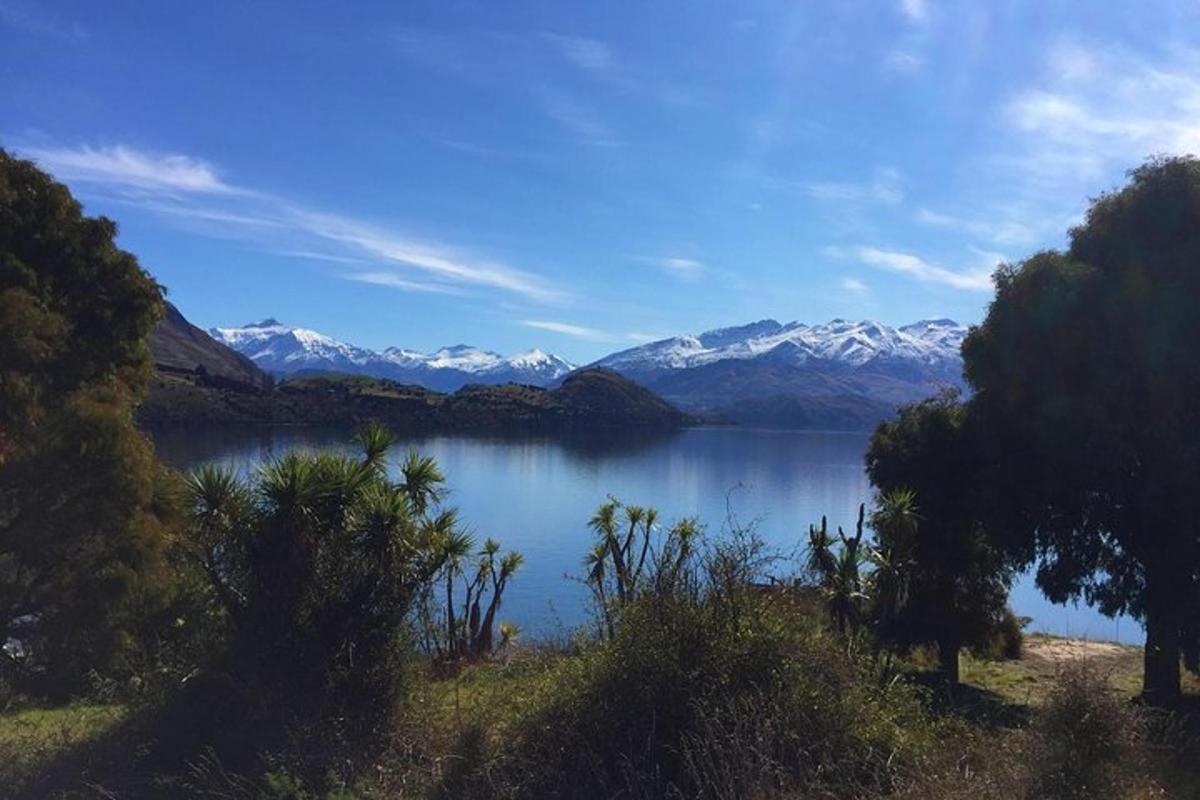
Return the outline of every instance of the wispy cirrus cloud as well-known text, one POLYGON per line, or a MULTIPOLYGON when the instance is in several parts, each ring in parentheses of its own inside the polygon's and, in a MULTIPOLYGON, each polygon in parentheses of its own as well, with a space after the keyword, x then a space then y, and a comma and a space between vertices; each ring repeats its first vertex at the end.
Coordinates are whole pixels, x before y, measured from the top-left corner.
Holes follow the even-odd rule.
POLYGON ((353 219, 329 213, 292 209, 292 215, 302 229, 317 236, 353 247, 380 260, 393 262, 421 271, 439 280, 505 290, 539 301, 555 301, 563 299, 563 293, 532 274, 498 262, 468 256, 445 244, 425 242, 353 219))
POLYGON ((911 23, 920 23, 924 22, 928 19, 930 10, 927 0, 900 0, 897 4, 898 9, 903 16, 911 23))
POLYGON ((901 172, 891 167, 878 170, 870 181, 807 181, 802 184, 803 191, 814 199, 831 202, 860 204, 865 203, 875 203, 889 205, 899 204, 905 197, 901 172))
POLYGON ((844 291, 854 295, 864 295, 870 293, 870 287, 863 281, 857 278, 851 277, 844 277, 841 281, 841 286, 844 291))
POLYGON ((0 24, 26 33, 65 41, 82 42, 90 39, 90 33, 82 24, 63 20, 60 15, 49 12, 39 5, 9 0, 0 0, 0 24))
POLYGON ((348 280, 407 291, 454 295, 463 295, 462 290, 452 286, 414 281, 394 272, 356 272, 343 276, 348 280))
POLYGON ((248 189, 226 181, 214 165, 202 159, 176 154, 155 154, 120 145, 106 148, 17 148, 21 156, 33 158, 59 178, 104 190, 103 196, 185 224, 209 235, 251 241, 282 254, 340 264, 373 264, 387 269, 360 269, 341 277, 402 290, 444 294, 462 294, 471 289, 501 291, 543 304, 564 301, 568 294, 542 277, 448 243, 423 239, 371 222, 301 206, 273 193, 248 189))
POLYGON ((565 60, 578 68, 593 74, 604 77, 611 76, 618 66, 611 48, 603 42, 581 36, 552 33, 543 33, 542 37, 556 48, 565 60))
POLYGON ((286 257, 345 264, 359 264, 370 263, 363 259, 327 253, 323 252, 300 250, 282 250, 275 251, 275 255, 286 257))
POLYGON ((989 198, 1002 198, 999 204, 990 199, 980 208, 953 213, 922 207, 914 216, 920 224, 952 230, 1002 246, 1024 246, 1059 241, 1068 227, 1079 222, 1086 198, 1118 183, 1123 172, 1154 154, 1200 153, 1200 50, 1165 43, 1157 50, 1136 53, 1100 42, 1063 38, 1047 47, 1040 72, 1001 101, 994 115, 998 148, 970 159, 970 171, 987 186, 989 198))
POLYGON ((1037 83, 1016 93, 1003 108, 1003 120, 1019 137, 1022 148, 1001 158, 1001 163, 1039 178, 1096 180, 1118 167, 1127 167, 1154 153, 1200 153, 1200 51, 1178 48, 1168 50, 1156 59, 1115 48, 1062 40, 1047 55, 1043 76, 1037 83))
POLYGON ((685 280, 694 280, 700 277, 707 269, 703 262, 692 258, 679 256, 668 256, 664 257, 641 257, 639 260, 652 265, 673 276, 685 280))
POLYGON ((548 116, 582 143, 598 147, 617 147, 620 143, 608 125, 590 105, 569 94, 550 87, 543 87, 539 93, 543 109, 548 116))
POLYGON ((582 339, 600 342, 613 341, 612 335, 598 329, 558 321, 522 319, 518 323, 526 327, 542 330, 582 339))
POLYGON ((905 75, 911 75, 922 71, 926 64, 926 58, 922 53, 898 47, 888 52, 884 60, 884 67, 888 72, 905 75))
POLYGON ((635 331, 631 331, 626 334, 626 337, 630 340, 639 343, 647 343, 664 339, 665 336, 657 334, 652 334, 635 331))
POLYGON ((919 208, 913 218, 923 225, 962 232, 974 237, 1005 245, 1028 245, 1038 240, 1039 232, 1031 224, 1015 218, 981 219, 969 219, 939 212, 926 208, 919 208))
POLYGON ((206 161, 180 154, 157 154, 118 145, 110 147, 46 148, 22 148, 23 155, 36 161, 61 179, 120 185, 155 190, 170 190, 190 193, 213 194, 237 194, 246 192, 225 182, 214 167, 206 161))
POLYGON ((848 255, 865 265, 882 270, 903 274, 921 282, 937 284, 956 289, 971 291, 989 291, 992 287, 991 276, 997 262, 1004 260, 1001 255, 975 251, 985 262, 995 258, 988 266, 972 268, 964 271, 956 271, 935 265, 914 254, 865 246, 851 248, 848 255))

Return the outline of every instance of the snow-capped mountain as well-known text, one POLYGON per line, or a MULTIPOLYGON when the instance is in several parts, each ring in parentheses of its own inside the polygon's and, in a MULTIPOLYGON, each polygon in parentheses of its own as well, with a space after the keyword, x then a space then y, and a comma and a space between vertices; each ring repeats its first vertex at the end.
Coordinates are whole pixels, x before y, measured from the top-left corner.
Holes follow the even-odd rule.
POLYGON ((959 350, 967 328, 950 320, 927 320, 895 328, 871 321, 853 322, 837 319, 825 324, 811 326, 797 322, 784 324, 768 319, 746 325, 663 339, 608 356, 595 363, 619 371, 645 371, 686 369, 729 359, 744 360, 766 358, 779 362, 801 365, 820 360, 859 367, 878 359, 893 359, 931 366, 959 363, 959 350))
POLYGON ((872 321, 850 322, 839 318, 824 324, 782 323, 769 319, 744 325, 660 340, 613 354, 594 363, 636 380, 684 409, 713 413, 745 424, 834 429, 866 429, 893 412, 896 406, 924 398, 947 386, 963 387, 960 347, 968 328, 947 319, 926 320, 896 328, 872 321))
POLYGON ((260 368, 273 373, 289 373, 307 370, 353 371, 357 368, 362 368, 380 357, 374 352, 345 343, 308 329, 286 326, 272 318, 260 322, 232 328, 213 328, 209 332, 212 337, 253 360, 260 368))
POLYGON ((214 328, 210 332, 214 338, 248 357, 265 371, 284 375, 305 372, 335 371, 387 378, 443 391, 453 391, 468 383, 499 383, 514 382, 548 386, 576 368, 564 359, 535 349, 509 357, 463 344, 443 348, 428 354, 397 347, 378 352, 348 344, 311 330, 284 325, 276 320, 268 319, 240 327, 214 328))
MULTIPOLYGON (((854 322, 838 319, 815 325, 766 319, 751 324, 668 338, 615 353, 595 362, 641 384, 681 408, 747 424, 781 427, 864 430, 893 413, 897 406, 926 397, 948 386, 964 387, 960 349, 967 327, 946 319, 930 319, 897 328, 871 321, 854 322)), ((536 349, 508 357, 461 343, 429 353, 394 347, 378 352, 348 344, 308 329, 291 327, 270 319, 247 326, 213 329, 213 337, 253 360, 262 369, 277 374, 335 371, 387 378, 442 391, 454 391, 469 383, 524 383, 550 387, 576 368, 568 361, 536 349)))

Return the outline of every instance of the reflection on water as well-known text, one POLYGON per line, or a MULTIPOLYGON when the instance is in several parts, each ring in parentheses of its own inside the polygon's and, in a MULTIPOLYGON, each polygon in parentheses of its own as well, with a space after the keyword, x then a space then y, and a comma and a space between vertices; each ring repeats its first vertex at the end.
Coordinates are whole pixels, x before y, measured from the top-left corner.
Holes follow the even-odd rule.
MULTIPOLYGON (((859 434, 759 430, 723 427, 660 433, 637 432, 543 437, 424 436, 402 439, 396 452, 399 457, 409 446, 436 458, 448 477, 450 500, 479 539, 489 535, 524 553, 527 562, 506 593, 504 616, 530 631, 548 632, 586 619, 586 590, 573 580, 591 536, 585 525, 593 510, 610 494, 626 501, 658 507, 664 520, 697 515, 713 532, 721 528, 730 506, 742 522, 756 519, 763 538, 787 554, 799 547, 809 523, 827 514, 831 526, 853 524, 859 502, 869 501, 871 492, 862 467, 866 436, 859 434)), ((152 430, 158 452, 167 462, 184 469, 202 463, 223 463, 246 473, 266 458, 292 450, 332 449, 353 450, 348 429, 298 427, 223 427, 152 430)), ((1142 630, 1132 621, 1113 622, 1086 608, 1052 606, 1026 578, 1014 590, 1012 604, 1017 613, 1034 617, 1033 630, 1139 642, 1142 630)))

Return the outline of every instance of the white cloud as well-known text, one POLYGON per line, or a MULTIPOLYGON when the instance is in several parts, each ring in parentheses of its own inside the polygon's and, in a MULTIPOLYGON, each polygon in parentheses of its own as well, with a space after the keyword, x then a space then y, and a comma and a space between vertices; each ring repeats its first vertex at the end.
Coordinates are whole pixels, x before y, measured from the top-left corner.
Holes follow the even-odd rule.
POLYGON ((1015 245, 1030 245, 1038 239, 1038 234, 1032 226, 1012 218, 999 218, 995 221, 966 219, 934 211, 927 208, 920 208, 914 216, 916 221, 925 225, 959 231, 1000 244, 1015 245))
POLYGON ((646 343, 660 340, 667 337, 659 335, 633 331, 626 333, 626 337, 631 340, 640 343, 646 343))
POLYGON ((147 153, 118 145, 105 148, 21 148, 21 154, 37 162, 60 179, 159 190, 171 190, 193 193, 231 194, 243 192, 222 180, 214 167, 205 161, 184 155, 147 153))
POLYGON ((647 257, 640 260, 658 267, 668 273, 680 278, 690 280, 697 278, 705 271, 706 267, 701 261, 685 257, 672 256, 670 257, 647 257))
POLYGON ((870 293, 870 288, 865 282, 853 277, 844 277, 841 282, 841 285, 844 290, 852 294, 861 295, 870 293))
POLYGON ((358 264, 369 263, 362 259, 312 251, 296 250, 282 250, 275 253, 277 255, 287 257, 347 264, 358 264))
POLYGON ((34 158, 59 178, 100 186, 116 194, 115 200, 195 226, 208 235, 252 241, 300 257, 347 263, 371 263, 390 268, 386 270, 361 270, 348 278, 387 286, 424 292, 459 293, 469 287, 498 290, 542 303, 562 301, 567 294, 539 276, 469 252, 448 243, 423 240, 372 223, 298 206, 278 196, 231 185, 223 180, 215 167, 203 160, 182 155, 154 155, 123 146, 107 148, 18 148, 21 155, 34 158), (395 271, 401 266, 406 274, 395 271))
POLYGON ((585 71, 600 75, 610 73, 616 66, 611 48, 603 42, 579 36, 546 33, 542 36, 557 47, 560 53, 568 62, 585 71))
POLYGON ((822 201, 861 203, 866 202, 893 205, 903 202, 904 194, 901 174, 897 169, 885 168, 877 171, 876 176, 870 182, 812 181, 806 182, 801 186, 809 196, 822 201))
POLYGON ((536 276, 500 263, 467 256, 444 244, 418 241, 366 223, 332 214, 294 209, 293 216, 299 228, 319 237, 351 246, 380 260, 397 263, 430 274, 441 280, 506 290, 543 302, 561 300, 564 293, 551 287, 536 276))
POLYGON ((915 255, 901 252, 884 250, 872 247, 862 246, 853 249, 854 256, 862 263, 875 268, 907 275, 921 282, 934 283, 961 290, 978 291, 987 291, 992 288, 991 277, 995 264, 962 272, 955 271, 934 265, 915 255))
POLYGON ((547 115, 583 143, 599 147, 614 147, 619 144, 609 127, 591 107, 559 91, 544 87, 541 93, 542 105, 547 115))
POLYGON ((408 291, 442 294, 460 295, 463 291, 451 286, 413 281, 391 272, 361 272, 342 276, 349 280, 408 291))
POLYGON ((913 23, 918 23, 923 22, 928 18, 929 12, 929 8, 926 0, 899 0, 898 5, 899 10, 903 16, 913 23))
POLYGON ((61 19, 59 15, 39 8, 37 4, 28 4, 11 0, 0 0, 0 24, 35 35, 66 41, 86 42, 90 37, 89 31, 77 22, 67 22, 61 19))
POLYGON ((519 323, 524 326, 537 329, 574 337, 596 341, 611 341, 612 337, 608 334, 597 329, 557 321, 535 320, 520 320, 519 323))
POLYGON ((1165 60, 1155 61, 1117 49, 1085 46, 1068 40, 1051 49, 1042 80, 1014 95, 1004 108, 1004 120, 1019 136, 1023 148, 998 159, 1000 165, 1042 180, 1095 182, 1156 153, 1180 154, 1200 153, 1200 52, 1174 49, 1165 60))
POLYGON ((1075 42, 1069 41, 1062 41, 1051 50, 1048 60, 1049 71, 1056 77, 1068 81, 1085 80, 1095 77, 1098 67, 1097 60, 1092 52, 1075 42))
POLYGON ((925 57, 918 53, 898 48, 889 52, 885 58, 884 63, 885 68, 891 72, 905 74, 914 74, 921 71, 926 63, 925 57))

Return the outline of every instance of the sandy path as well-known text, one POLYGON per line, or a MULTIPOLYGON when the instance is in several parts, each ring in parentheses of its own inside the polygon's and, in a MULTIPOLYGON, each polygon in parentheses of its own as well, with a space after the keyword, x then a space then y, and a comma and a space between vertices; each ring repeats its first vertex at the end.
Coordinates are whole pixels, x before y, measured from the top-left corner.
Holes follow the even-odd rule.
POLYGON ((1028 637, 1025 642, 1024 647, 1026 655, 1056 664, 1074 661, 1125 658, 1131 656, 1131 648, 1114 643, 1084 640, 1042 637, 1028 637))

